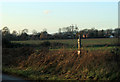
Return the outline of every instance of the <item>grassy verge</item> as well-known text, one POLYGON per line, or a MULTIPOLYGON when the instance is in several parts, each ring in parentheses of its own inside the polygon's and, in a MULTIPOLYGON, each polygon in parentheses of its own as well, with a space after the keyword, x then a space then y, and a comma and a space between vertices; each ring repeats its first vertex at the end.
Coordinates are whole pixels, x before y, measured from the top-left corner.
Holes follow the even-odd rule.
MULTIPOLYGON (((70 50, 62 49, 50 51, 46 52, 47 51, 36 51, 32 54, 28 55, 26 59, 24 60, 19 60, 19 62, 17 66, 11 66, 9 67, 3 66, 3 72, 9 73, 12 74, 16 74, 16 75, 25 77, 25 79, 36 80, 116 80, 114 79, 120 80, 120 70, 119 72, 120 64, 120 54, 116 54, 120 52, 118 51, 120 50, 116 51, 110 48, 110 51, 106 50, 99 50, 92 52, 94 51, 88 51, 83 49, 82 52, 81 56, 78 56, 76 50, 70 50)), ((2 62, 4 63, 9 63, 7 62, 2 62)), ((13 62, 15 63, 17 60, 13 62)), ((7 64, 3 64, 5 65, 7 64)))
POLYGON ((29 67, 30 68, 24 69, 20 69, 16 67, 3 67, 3 71, 2 69, 3 73, 9 74, 15 76, 21 77, 25 80, 66 80, 61 78, 60 78, 56 75, 46 74, 42 74, 38 71, 40 70, 35 70, 29 67))

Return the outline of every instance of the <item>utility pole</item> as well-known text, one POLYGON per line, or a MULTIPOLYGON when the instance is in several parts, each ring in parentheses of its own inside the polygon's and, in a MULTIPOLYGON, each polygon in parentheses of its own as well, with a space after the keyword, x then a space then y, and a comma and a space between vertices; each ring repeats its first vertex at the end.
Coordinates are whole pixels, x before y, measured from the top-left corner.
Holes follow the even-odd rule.
POLYGON ((82 54, 81 53, 81 37, 79 33, 78 38, 78 55, 82 54))

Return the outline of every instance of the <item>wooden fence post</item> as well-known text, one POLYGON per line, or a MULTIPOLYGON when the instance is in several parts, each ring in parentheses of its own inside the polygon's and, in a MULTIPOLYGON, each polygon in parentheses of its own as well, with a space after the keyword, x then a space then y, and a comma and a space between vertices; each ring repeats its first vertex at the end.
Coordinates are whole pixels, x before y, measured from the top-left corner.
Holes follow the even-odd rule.
POLYGON ((82 54, 81 53, 81 36, 79 34, 78 38, 79 36, 78 41, 78 55, 82 54))

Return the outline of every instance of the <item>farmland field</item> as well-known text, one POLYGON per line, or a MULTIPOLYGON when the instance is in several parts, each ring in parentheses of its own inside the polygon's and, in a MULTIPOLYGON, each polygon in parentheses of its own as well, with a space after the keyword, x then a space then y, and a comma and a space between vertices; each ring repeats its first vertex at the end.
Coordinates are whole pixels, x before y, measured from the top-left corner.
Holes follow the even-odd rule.
MULTIPOLYGON (((95 49, 105 49, 105 48, 109 49, 115 46, 116 44, 117 46, 118 39, 116 38, 99 38, 95 39, 83 39, 81 40, 82 46, 83 48, 88 49, 94 50, 95 49)), ((33 40, 19 41, 12 41, 12 43, 17 43, 25 45, 27 44, 30 45, 37 45, 36 49, 37 48, 41 47, 39 46, 42 42, 49 41, 51 44, 56 42, 57 43, 62 43, 63 45, 63 46, 55 45, 60 47, 55 48, 57 47, 53 48, 49 48, 52 49, 59 49, 63 47, 65 45, 68 45, 64 47, 67 49, 77 49, 77 39, 66 39, 64 40, 33 40)))
MULTIPOLYGON (((88 45, 101 44, 115 44, 113 43, 117 42, 118 39, 116 38, 98 38, 96 39, 83 39, 81 40, 83 45, 88 45)), ((66 39, 64 40, 33 40, 19 41, 11 41, 14 43, 29 44, 39 44, 44 41, 57 42, 65 43, 74 45, 77 44, 77 39, 66 39)))

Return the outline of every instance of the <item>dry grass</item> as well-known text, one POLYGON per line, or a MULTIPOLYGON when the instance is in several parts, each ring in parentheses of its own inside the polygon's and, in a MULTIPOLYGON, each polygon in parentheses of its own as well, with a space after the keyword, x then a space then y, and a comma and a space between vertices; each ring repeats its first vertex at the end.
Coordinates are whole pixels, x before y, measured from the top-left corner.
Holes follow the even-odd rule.
POLYGON ((23 60, 27 59, 29 55, 31 55, 32 52, 33 54, 33 49, 28 47, 23 47, 19 48, 3 48, 2 51, 2 62, 3 66, 9 66, 14 65, 12 66, 17 66, 20 61, 23 60))
POLYGON ((111 51, 98 51, 93 52, 82 50, 82 52, 81 56, 79 56, 77 55, 77 51, 68 50, 70 51, 68 51, 64 49, 60 49, 60 50, 53 51, 49 51, 45 53, 45 51, 37 51, 29 56, 27 60, 22 61, 19 65, 19 69, 24 69, 33 68, 31 69, 37 71, 35 72, 39 72, 39 74, 37 73, 38 75, 41 74, 46 74, 55 75, 61 78, 70 79, 104 79, 119 79, 120 73, 119 69, 120 67, 120 55, 115 53, 114 51, 110 52, 111 51))

